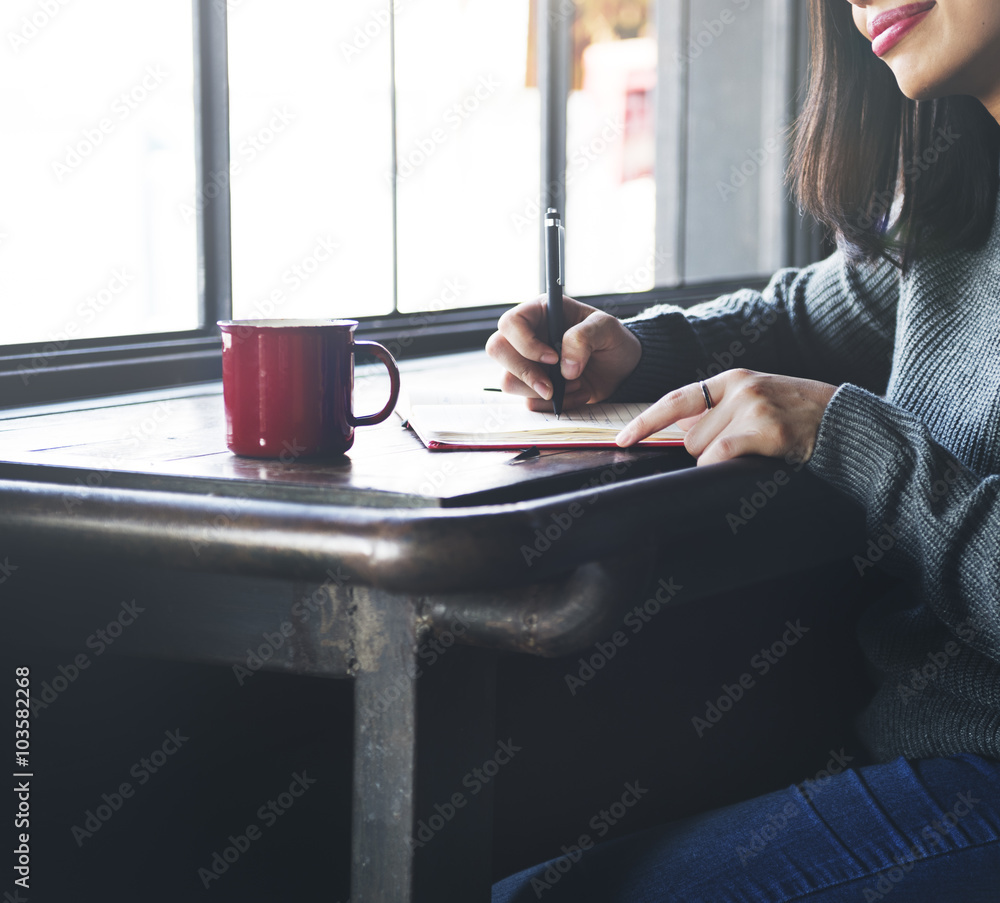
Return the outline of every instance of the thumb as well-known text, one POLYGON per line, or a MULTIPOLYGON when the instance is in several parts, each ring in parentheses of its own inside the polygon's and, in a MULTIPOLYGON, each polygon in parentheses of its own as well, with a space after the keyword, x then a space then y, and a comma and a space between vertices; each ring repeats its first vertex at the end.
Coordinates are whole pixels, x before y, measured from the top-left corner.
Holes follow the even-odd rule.
POLYGON ((584 371, 592 355, 603 348, 609 340, 609 322, 615 319, 600 311, 594 312, 564 333, 561 350, 561 373, 568 380, 577 379, 584 371))

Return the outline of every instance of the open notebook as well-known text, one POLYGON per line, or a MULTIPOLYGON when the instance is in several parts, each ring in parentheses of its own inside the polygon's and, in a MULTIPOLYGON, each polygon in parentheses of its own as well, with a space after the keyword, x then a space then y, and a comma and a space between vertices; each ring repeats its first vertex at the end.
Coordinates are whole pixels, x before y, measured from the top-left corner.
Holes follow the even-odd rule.
MULTIPOLYGON (((417 391, 404 398, 397 410, 428 449, 522 449, 529 446, 544 448, 589 447, 615 447, 615 437, 622 428, 650 405, 641 403, 596 404, 564 412, 558 420, 552 412, 534 412, 527 409, 523 398, 487 391, 417 391)), ((639 443, 644 446, 677 446, 683 444, 685 431, 671 426, 639 443)))

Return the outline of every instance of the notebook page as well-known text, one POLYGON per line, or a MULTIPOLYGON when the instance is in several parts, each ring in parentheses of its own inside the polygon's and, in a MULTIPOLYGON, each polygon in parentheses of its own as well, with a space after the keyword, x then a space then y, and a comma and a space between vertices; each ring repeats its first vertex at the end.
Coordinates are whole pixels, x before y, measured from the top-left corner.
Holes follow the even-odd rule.
MULTIPOLYGON (((528 410, 523 404, 485 403, 481 404, 431 405, 414 405, 410 412, 411 423, 418 424, 421 432, 436 438, 467 441, 470 445, 480 441, 497 440, 507 437, 516 438, 528 434, 539 438, 543 435, 550 441, 572 441, 573 437, 597 436, 611 440, 623 427, 649 405, 632 403, 591 405, 565 412, 559 420, 551 411, 537 412, 528 410)), ((655 433, 656 438, 682 439, 685 432, 675 427, 655 433)))

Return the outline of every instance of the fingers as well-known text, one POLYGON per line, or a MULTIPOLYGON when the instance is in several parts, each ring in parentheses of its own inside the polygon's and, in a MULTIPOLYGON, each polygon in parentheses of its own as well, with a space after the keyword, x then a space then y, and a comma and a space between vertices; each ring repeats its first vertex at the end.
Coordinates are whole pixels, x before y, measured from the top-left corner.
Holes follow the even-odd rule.
POLYGON ((615 441, 621 446, 631 445, 672 424, 689 424, 683 444, 700 466, 724 461, 750 454, 785 458, 791 462, 807 461, 812 453, 820 423, 830 400, 837 390, 836 386, 815 381, 736 368, 704 381, 714 405, 708 410, 701 383, 691 383, 667 394, 624 428, 615 441))
POLYGON ((505 312, 498 321, 498 331, 507 341, 517 354, 526 360, 548 364, 556 364, 559 358, 554 349, 538 336, 547 336, 546 301, 544 295, 519 305, 505 312))
POLYGON ((593 352, 611 341, 611 325, 619 325, 616 319, 568 296, 563 297, 565 321, 570 325, 563 337, 561 358, 547 342, 547 308, 545 295, 506 311, 499 319, 497 332, 487 341, 486 352, 522 383, 521 388, 510 382, 503 388, 516 394, 536 394, 543 398, 552 398, 551 376, 547 367, 559 362, 564 379, 574 380, 582 374, 593 352))
POLYGON ((760 446, 760 433, 755 431, 740 433, 719 433, 697 457, 697 467, 728 460, 747 454, 758 454, 762 453, 760 446))
POLYGON ((561 350, 561 374, 568 380, 576 379, 583 373, 593 353, 611 344, 613 327, 621 325, 617 319, 601 311, 595 311, 564 333, 561 350))
POLYGON ((552 397, 552 385, 548 367, 558 362, 559 358, 555 351, 538 337, 546 328, 546 312, 544 295, 508 310, 500 318, 497 331, 487 341, 486 352, 505 368, 506 373, 501 386, 509 394, 535 395, 548 399, 552 397))
MULTIPOLYGON (((628 447, 671 425, 684 418, 691 418, 704 413, 706 409, 706 401, 699 383, 692 383, 670 392, 629 423, 616 437, 616 443, 621 447, 628 447)), ((724 385, 718 376, 706 381, 715 406, 720 403, 724 394, 724 385)), ((707 424, 708 418, 702 417, 692 431, 707 424)))
MULTIPOLYGON (((590 401, 591 393, 590 389, 577 381, 567 383, 566 390, 563 401, 563 410, 567 411, 584 406, 590 401)), ((552 401, 530 396, 528 400, 528 406, 530 410, 548 413, 552 413, 552 401)))
POLYGON ((491 357, 504 367, 505 371, 500 387, 507 393, 527 395, 535 394, 543 398, 552 398, 552 385, 545 366, 528 359, 521 355, 500 332, 495 332, 488 341, 485 349, 491 357))
POLYGON ((684 441, 685 449, 696 459, 698 466, 723 460, 750 452, 742 444, 738 446, 734 445, 737 412, 731 404, 723 407, 713 407, 710 411, 706 411, 686 433, 684 441), (739 450, 734 451, 737 446, 739 450))
POLYGON ((594 328, 589 317, 564 333, 561 349, 560 369, 563 376, 566 380, 576 379, 582 374, 593 351, 593 337, 594 328))

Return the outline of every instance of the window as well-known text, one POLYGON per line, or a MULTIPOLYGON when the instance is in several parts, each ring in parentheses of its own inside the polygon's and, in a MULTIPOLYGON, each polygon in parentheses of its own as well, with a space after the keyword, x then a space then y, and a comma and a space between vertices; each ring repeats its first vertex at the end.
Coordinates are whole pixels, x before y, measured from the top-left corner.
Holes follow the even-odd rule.
POLYGON ((192 25, 189 7, 173 3, 136 4, 125 0, 94 0, 88 5, 32 4, 9 24, 0 58, 0 80, 10 88, 0 95, 0 116, 5 124, 4 177, 0 182, 3 242, 0 246, 0 283, 3 287, 3 343, 12 344, 46 341, 61 346, 74 339, 193 329, 198 326, 196 224, 184 224, 175 212, 176 203, 195 184, 192 25))
POLYGON ((795 0, 362 0, 335 4, 320 0, 196 0, 192 8, 165 0, 100 0, 81 6, 20 2, 8 25, 0 72, 20 88, 2 99, 13 139, 0 187, 0 269, 5 323, 0 354, 0 405, 216 378, 219 370, 214 320, 227 316, 360 317, 370 336, 416 335, 394 347, 420 351, 481 345, 502 308, 541 290, 541 215, 550 204, 565 211, 569 292, 625 312, 654 300, 692 301, 718 293, 731 278, 747 284, 783 265, 816 259, 817 239, 798 222, 782 184, 789 124, 805 58, 803 14, 795 0))
POLYGON ((228 245, 228 219, 217 212, 185 222, 179 206, 195 194, 203 170, 217 166, 219 97, 225 94, 224 19, 211 20, 209 3, 200 1, 193 22, 190 5, 160 0, 139 4, 116 0, 95 0, 87 4, 20 2, 4 16, 0 73, 9 89, 0 99, 5 121, 4 169, 0 181, 0 314, 0 405, 6 406, 208 379, 218 373, 219 344, 211 325, 227 307, 228 273, 214 249, 228 245))

